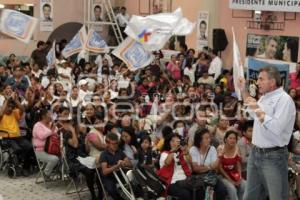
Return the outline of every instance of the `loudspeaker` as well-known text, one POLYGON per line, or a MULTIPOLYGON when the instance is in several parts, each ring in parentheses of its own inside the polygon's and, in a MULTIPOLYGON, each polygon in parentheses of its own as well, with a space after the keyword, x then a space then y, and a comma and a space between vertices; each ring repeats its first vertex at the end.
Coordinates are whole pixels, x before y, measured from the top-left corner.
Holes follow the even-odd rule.
POLYGON ((228 42, 225 31, 223 30, 225 29, 213 29, 213 49, 217 51, 224 51, 228 44, 228 42))

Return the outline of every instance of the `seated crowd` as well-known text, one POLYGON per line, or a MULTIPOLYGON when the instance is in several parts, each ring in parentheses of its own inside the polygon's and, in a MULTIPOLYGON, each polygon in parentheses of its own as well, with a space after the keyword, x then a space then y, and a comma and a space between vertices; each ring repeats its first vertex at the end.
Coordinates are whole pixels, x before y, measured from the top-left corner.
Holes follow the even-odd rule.
MULTIPOLYGON (((114 199, 122 199, 118 192, 113 172, 121 168, 130 168, 143 165, 156 171, 166 187, 166 194, 173 196, 180 200, 192 199, 193 195, 200 196, 204 194, 183 186, 189 177, 215 172, 218 178, 212 188, 216 200, 223 200, 226 195, 231 200, 241 200, 245 189, 247 160, 250 150, 253 123, 244 112, 243 105, 238 101, 234 92, 232 70, 224 69, 217 52, 208 48, 196 56, 194 49, 189 49, 183 44, 178 55, 173 55, 166 63, 162 52, 156 53, 154 61, 145 68, 130 72, 128 67, 109 54, 92 57, 91 62, 81 59, 77 62, 72 57, 66 60, 57 52, 58 63, 54 66, 46 66, 46 56, 51 44, 39 41, 30 63, 21 63, 12 53, 5 64, 0 64, 0 133, 2 139, 10 139, 23 167, 23 174, 28 175, 34 157, 45 163, 44 176, 46 180, 51 179, 51 173, 60 166, 60 155, 52 155, 45 151, 45 144, 48 137, 61 134, 71 177, 77 177, 80 172, 86 177, 86 182, 93 199, 101 199, 103 193, 95 169, 91 169, 81 163, 77 157, 84 158, 90 156, 94 158, 106 191, 114 199), (95 184, 99 192, 96 195, 95 184)), ((291 88, 289 92, 297 104, 298 97, 297 88, 291 88)), ((300 83, 300 76, 293 82, 300 83)), ((294 129, 298 130, 297 122, 294 129)), ((297 73, 300 69, 298 64, 297 73)))

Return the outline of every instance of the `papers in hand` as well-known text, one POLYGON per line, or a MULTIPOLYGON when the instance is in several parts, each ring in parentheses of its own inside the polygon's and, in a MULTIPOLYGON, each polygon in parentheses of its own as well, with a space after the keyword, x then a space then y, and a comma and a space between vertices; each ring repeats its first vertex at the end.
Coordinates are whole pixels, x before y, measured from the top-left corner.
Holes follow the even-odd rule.
POLYGON ((96 159, 93 157, 89 156, 84 158, 82 157, 77 157, 77 160, 83 165, 89 168, 90 169, 95 169, 96 167, 96 159))

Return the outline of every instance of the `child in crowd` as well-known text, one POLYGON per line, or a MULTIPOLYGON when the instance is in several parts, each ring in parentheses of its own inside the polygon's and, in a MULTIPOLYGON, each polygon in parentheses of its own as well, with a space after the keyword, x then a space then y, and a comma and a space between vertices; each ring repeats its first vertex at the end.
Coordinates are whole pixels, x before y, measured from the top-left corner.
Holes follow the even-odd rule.
POLYGON ((140 138, 138 153, 138 165, 139 165, 147 167, 152 168, 154 167, 154 159, 153 155, 152 146, 151 138, 147 135, 143 136, 142 136, 141 140, 140 138))

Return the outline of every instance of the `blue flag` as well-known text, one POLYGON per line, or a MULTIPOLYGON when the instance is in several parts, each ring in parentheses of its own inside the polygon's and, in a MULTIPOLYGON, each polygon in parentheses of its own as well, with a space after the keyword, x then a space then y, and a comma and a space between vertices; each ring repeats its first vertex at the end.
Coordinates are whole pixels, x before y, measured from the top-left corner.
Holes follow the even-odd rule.
POLYGON ((89 51, 97 53, 105 53, 109 52, 109 49, 106 42, 105 41, 97 32, 92 29, 90 29, 88 35, 86 42, 85 48, 89 51))
POLYGON ((86 41, 87 36, 85 26, 82 26, 82 27, 79 31, 65 47, 62 52, 62 55, 66 58, 67 58, 74 54, 78 53, 82 50, 84 50, 84 45, 86 41))
POLYGON ((38 20, 38 19, 27 15, 17 11, 8 9, 3 9, 2 12, 0 20, 1 20, 0 24, 0 28, 1 32, 7 35, 17 39, 23 42, 27 43, 29 42, 36 27, 38 20))

